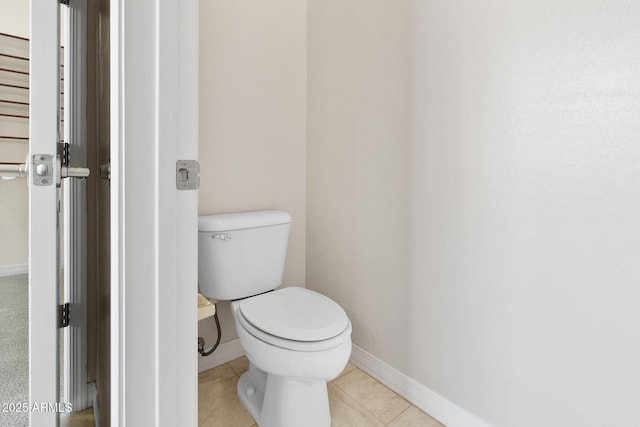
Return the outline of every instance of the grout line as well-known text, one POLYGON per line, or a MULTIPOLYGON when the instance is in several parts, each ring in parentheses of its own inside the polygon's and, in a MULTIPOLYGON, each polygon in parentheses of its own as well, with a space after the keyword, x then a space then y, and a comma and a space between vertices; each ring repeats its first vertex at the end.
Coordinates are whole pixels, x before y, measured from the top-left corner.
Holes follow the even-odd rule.
POLYGON ((389 425, 403 414, 413 407, 415 406, 409 402, 410 404, 411 405, 402 411, 396 416, 387 423, 384 425, 387 426, 389 425))
MULTIPOLYGON (((383 425, 387 425, 385 423, 374 414, 370 411, 357 399, 342 388, 336 384, 332 384, 341 391, 355 403, 358 407, 358 409, 368 414, 374 419, 378 421, 383 425)), ((347 402, 342 402, 349 406, 347 402)))
MULTIPOLYGON (((343 392, 349 397, 356 403, 358 404, 360 408, 370 415, 382 424, 386 426, 387 424, 377 416, 370 411, 367 407, 365 407, 361 401, 339 385, 334 383, 335 386, 343 392)), ((346 376, 358 370, 362 371, 365 375, 369 375, 367 373, 361 370, 357 367, 355 367, 348 372, 338 378, 346 376)), ((380 384, 384 386, 385 385, 379 382, 379 381, 372 377, 373 380, 380 384)), ((397 393, 396 393, 391 390, 394 394, 398 394, 397 393)))
POLYGON ((351 395, 348 391, 341 387, 337 384, 333 384, 345 393, 345 394, 351 398, 366 411, 379 421, 385 426, 389 424, 413 406, 419 409, 409 401, 381 382, 377 379, 366 372, 362 370, 356 366, 355 368, 335 379, 337 379, 346 376, 357 370, 359 370, 363 373, 369 377, 375 382, 387 389, 392 393, 406 402, 409 406, 401 411, 394 417, 386 423, 366 408, 355 396, 351 395))

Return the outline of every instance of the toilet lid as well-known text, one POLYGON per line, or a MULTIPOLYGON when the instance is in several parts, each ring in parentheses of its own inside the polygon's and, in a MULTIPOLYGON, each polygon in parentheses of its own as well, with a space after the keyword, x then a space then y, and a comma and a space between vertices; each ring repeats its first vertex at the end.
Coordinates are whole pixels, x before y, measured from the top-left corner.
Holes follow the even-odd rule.
POLYGON ((323 295, 307 289, 298 287, 290 287, 249 298, 240 302, 239 310, 244 318, 256 328, 271 335, 289 340, 302 341, 318 341, 325 340, 335 337, 344 331, 349 326, 349 320, 343 309, 336 303, 323 295))

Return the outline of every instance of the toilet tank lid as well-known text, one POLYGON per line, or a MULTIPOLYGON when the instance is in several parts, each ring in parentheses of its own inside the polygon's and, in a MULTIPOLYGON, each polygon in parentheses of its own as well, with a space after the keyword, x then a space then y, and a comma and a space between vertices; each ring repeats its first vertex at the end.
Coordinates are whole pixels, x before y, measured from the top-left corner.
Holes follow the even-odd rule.
POLYGON ((292 219, 289 213, 279 210, 264 210, 262 211, 255 211, 208 215, 200 216, 198 221, 199 231, 204 232, 215 232, 253 228, 291 223, 292 219))

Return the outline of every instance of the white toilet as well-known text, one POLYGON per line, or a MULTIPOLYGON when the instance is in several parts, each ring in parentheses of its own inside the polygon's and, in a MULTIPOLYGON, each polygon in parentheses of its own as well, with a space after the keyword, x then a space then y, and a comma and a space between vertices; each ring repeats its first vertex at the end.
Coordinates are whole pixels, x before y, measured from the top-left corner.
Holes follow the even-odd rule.
POLYGON ((237 333, 250 363, 249 370, 240 378, 237 389, 238 396, 260 427, 329 427, 331 423, 326 383, 338 376, 346 365, 351 353, 351 324, 344 310, 332 300, 316 292, 301 287, 289 287, 275 290, 282 282, 291 216, 284 211, 270 210, 205 216, 199 217, 199 285, 202 295, 219 300, 231 300, 237 333))

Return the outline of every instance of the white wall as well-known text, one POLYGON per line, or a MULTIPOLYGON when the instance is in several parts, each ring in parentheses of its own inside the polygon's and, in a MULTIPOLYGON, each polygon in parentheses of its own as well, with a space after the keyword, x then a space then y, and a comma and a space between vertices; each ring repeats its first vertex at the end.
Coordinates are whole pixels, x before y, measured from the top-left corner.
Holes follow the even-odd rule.
POLYGON ((309 1, 308 129, 307 285, 324 293, 342 304, 352 320, 354 342, 395 365, 401 365, 407 343, 403 325, 409 269, 409 143, 408 74, 409 10, 407 3, 394 1, 377 2, 357 1, 309 1))
MULTIPOLYGON (((280 0, 268 2, 215 0, 200 3, 199 153, 201 168, 201 184, 199 194, 199 214, 206 214, 275 208, 288 211, 293 217, 284 281, 285 285, 305 285, 306 88, 306 3, 295 0, 280 0)), ((237 337, 227 303, 219 304, 224 342, 237 337)), ((200 332, 209 346, 213 344, 217 332, 210 319, 200 323, 200 332)))
POLYGON ((28 38, 30 30, 29 23, 29 10, 30 0, 0 0, 0 10, 3 12, 0 15, 0 32, 22 37, 28 38))
MULTIPOLYGON (((0 234, 0 268, 9 266, 26 265, 28 261, 28 194, 25 179, 15 179, 13 180, 0 180, 0 234)), ((29 0, 0 0, 0 32, 23 37, 29 37, 29 0)), ((0 140, 0 162, 24 162, 28 152, 28 143, 5 140, 0 140)), ((0 135, 28 136, 28 125, 26 120, 20 119, 0 118, 0 135)))
POLYGON ((640 247, 640 181, 638 177, 640 154, 640 5, 625 1, 578 1, 478 2, 309 0, 309 96, 307 284, 342 303, 354 323, 353 342, 459 406, 496 426, 637 425, 640 415, 640 310, 640 263, 636 262, 640 247))

